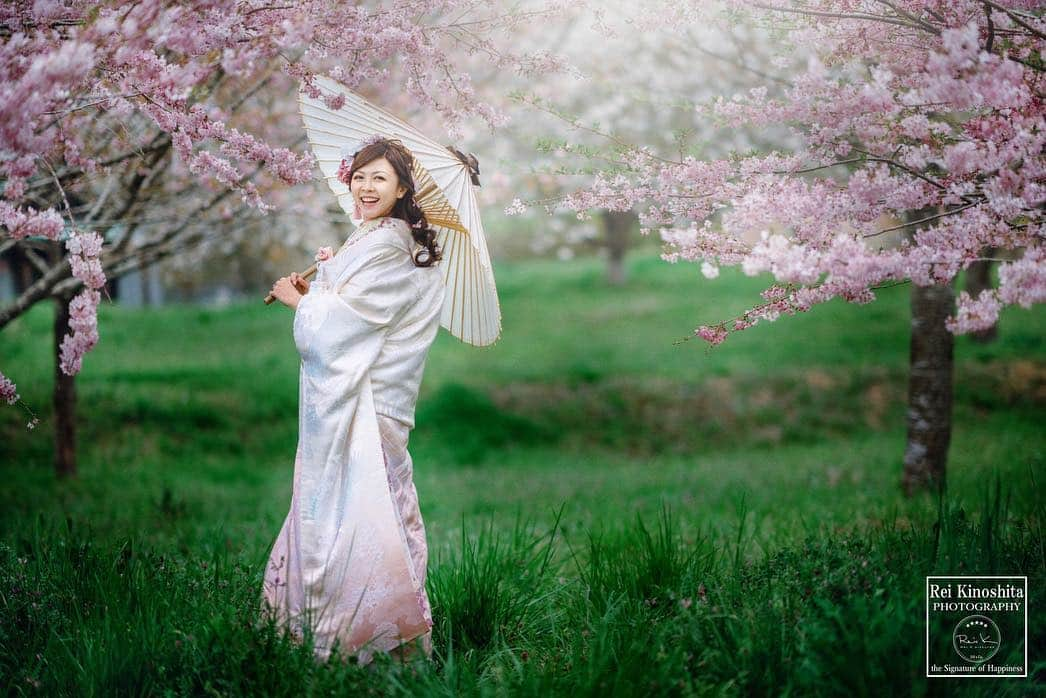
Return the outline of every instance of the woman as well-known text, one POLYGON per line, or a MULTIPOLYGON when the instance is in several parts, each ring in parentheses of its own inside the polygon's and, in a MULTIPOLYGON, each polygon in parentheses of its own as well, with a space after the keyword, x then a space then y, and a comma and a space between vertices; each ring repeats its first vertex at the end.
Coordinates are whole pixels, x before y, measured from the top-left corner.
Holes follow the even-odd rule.
POLYGON ((375 651, 389 651, 416 639, 427 656, 431 651, 431 615, 425 588, 427 549, 407 445, 425 360, 438 329, 444 294, 435 235, 414 198, 411 153, 399 142, 379 138, 363 146, 337 174, 350 188, 361 224, 335 255, 319 253, 317 273, 312 285, 296 274, 279 279, 271 290, 276 299, 295 310, 293 337, 301 357, 299 432, 290 511, 272 549, 265 576, 263 601, 300 636, 310 626, 319 658, 327 659, 336 640, 341 650, 367 663, 375 651))

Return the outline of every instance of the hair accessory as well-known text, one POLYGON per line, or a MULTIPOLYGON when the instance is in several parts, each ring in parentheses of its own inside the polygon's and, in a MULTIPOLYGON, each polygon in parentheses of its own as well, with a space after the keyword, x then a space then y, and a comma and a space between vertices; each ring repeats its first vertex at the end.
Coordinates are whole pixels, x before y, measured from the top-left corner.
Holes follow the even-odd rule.
POLYGON ((347 186, 350 184, 349 178, 349 174, 351 170, 351 158, 347 160, 343 158, 340 162, 336 176, 338 180, 347 186))
POLYGON ((377 133, 375 133, 357 142, 349 142, 342 145, 340 149, 340 154, 343 159, 351 161, 355 154, 364 148, 368 146, 383 140, 383 136, 377 133))
POLYGON ((385 140, 383 136, 377 133, 375 133, 353 144, 353 143, 343 144, 340 149, 341 161, 338 168, 337 179, 347 186, 349 186, 349 175, 355 155, 364 148, 380 141, 385 140))

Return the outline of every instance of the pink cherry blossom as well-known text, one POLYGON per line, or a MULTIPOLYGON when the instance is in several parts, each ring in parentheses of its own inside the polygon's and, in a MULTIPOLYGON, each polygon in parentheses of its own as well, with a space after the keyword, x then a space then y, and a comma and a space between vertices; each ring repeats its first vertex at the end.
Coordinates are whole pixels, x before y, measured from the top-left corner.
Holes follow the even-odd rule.
POLYGON ((103 247, 103 239, 98 233, 73 231, 66 240, 66 248, 70 253, 69 261, 73 276, 83 282, 84 289, 70 301, 69 310, 71 333, 65 336, 60 346, 60 368, 68 375, 76 375, 81 370, 83 357, 94 347, 98 340, 97 321, 97 308, 102 298, 98 289, 104 288, 106 277, 99 260, 103 247))
POLYGON ((0 374, 0 399, 5 401, 10 405, 15 404, 19 399, 16 386, 12 381, 1 373, 0 374))
POLYGON ((712 346, 719 344, 725 340, 727 336, 727 329, 721 325, 712 327, 702 325, 694 331, 696 335, 709 342, 712 346))
POLYGON ((955 333, 963 333, 974 332, 988 329, 996 323, 1002 305, 995 290, 985 290, 974 300, 965 290, 959 293, 957 312, 955 316, 945 321, 949 330, 955 333))
POLYGON ((999 272, 1000 280, 998 294, 1001 301, 1006 304, 1018 305, 1029 309, 1033 304, 1046 302, 1046 250, 1040 245, 1028 248, 1021 259, 1014 262, 1008 262, 1000 265, 999 272))
POLYGON ((101 301, 100 293, 96 290, 87 287, 71 300, 69 308, 71 334, 65 336, 60 346, 60 368, 68 375, 76 375, 81 371, 83 356, 94 347, 99 338, 97 327, 97 307, 101 301))
MULTIPOLYGON (((102 2, 20 2, 0 5, 0 21, 8 30, 0 49, 0 242, 42 239, 65 242, 66 257, 55 255, 46 293, 26 292, 24 301, 5 308, 0 328, 59 287, 63 294, 82 286, 70 305, 71 331, 61 342, 60 366, 68 374, 75 374, 98 339, 96 312, 111 264, 117 274, 133 269, 123 235, 141 233, 140 221, 165 220, 166 229, 146 231, 156 239, 202 211, 222 221, 234 221, 235 199, 265 214, 282 198, 281 186, 301 184, 316 178, 316 159, 298 138, 301 128, 271 107, 301 86, 314 93, 316 75, 327 72, 350 87, 387 102, 394 97, 438 115, 452 133, 466 119, 477 118, 493 125, 503 118, 471 85, 460 61, 460 26, 468 26, 471 39, 486 41, 482 27, 497 28, 519 20, 520 12, 496 10, 487 1, 400 0, 371 4, 309 0, 291 3, 209 2, 193 5, 155 0, 102 2), (106 230, 107 239, 89 229, 106 230)), ((505 68, 533 69, 532 59, 500 45, 498 55, 505 68)), ((147 262, 152 249, 144 243, 129 249, 147 262)), ((343 101, 335 97, 327 105, 339 109, 343 101)))
POLYGON ((723 341, 726 327, 743 331, 757 322, 806 311, 837 296, 855 304, 871 302, 879 285, 908 280, 919 285, 949 283, 989 248, 1018 251, 1019 260, 999 264, 1000 288, 974 299, 961 295, 949 329, 964 333, 994 321, 1002 307, 1016 303, 1026 307, 1046 300, 1046 260, 1042 251, 1042 215, 1046 192, 1046 101, 1042 97, 1042 72, 1036 67, 1046 22, 1026 12, 1030 3, 1005 2, 986 16, 984 3, 968 0, 946 3, 909 0, 888 3, 821 0, 812 13, 793 3, 752 3, 725 0, 731 11, 723 15, 714 6, 685 12, 663 2, 651 11, 656 28, 673 33, 692 21, 721 22, 740 13, 778 24, 786 57, 790 45, 809 57, 785 87, 756 88, 714 100, 696 112, 734 127, 763 128, 789 124, 795 142, 789 153, 758 153, 705 161, 635 145, 615 143, 614 158, 625 166, 596 172, 586 187, 563 198, 562 204, 582 214, 592 208, 639 211, 644 228, 660 228, 667 262, 692 261, 705 272, 723 265, 738 265, 748 275, 767 274, 786 294, 755 305, 731 321, 701 326, 695 333, 715 345, 723 341))

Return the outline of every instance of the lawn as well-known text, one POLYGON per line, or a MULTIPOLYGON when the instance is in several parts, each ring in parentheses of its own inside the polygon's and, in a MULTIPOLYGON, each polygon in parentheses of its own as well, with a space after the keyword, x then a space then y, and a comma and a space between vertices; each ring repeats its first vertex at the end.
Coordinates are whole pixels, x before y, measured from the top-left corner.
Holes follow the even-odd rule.
MULTIPOLYGON (((975 569, 1030 575, 1033 597, 1043 589, 1043 419, 1046 402, 1046 311, 1012 308, 1003 313, 998 342, 982 346, 962 336, 956 344, 956 397, 947 499, 902 497, 899 485, 904 436, 909 288, 885 288, 871 306, 833 304, 738 333, 716 349, 686 338, 696 325, 728 318, 756 300, 761 280, 727 272, 710 282, 691 265, 669 265, 647 251, 630 256, 628 285, 607 288, 599 261, 502 263, 497 266, 504 336, 493 348, 472 349, 442 332, 430 356, 410 448, 433 556, 430 588, 437 617, 437 662, 422 668, 313 667, 306 654, 244 620, 268 550, 288 507, 297 422, 297 368, 288 310, 251 303, 225 307, 101 308, 99 343, 78 379, 80 476, 56 482, 50 468, 51 307, 37 307, 0 334, 1 367, 44 421, 33 433, 17 408, 0 410, 3 597, 0 677, 17 693, 248 693, 295 694, 368 687, 382 694, 856 694, 1015 691, 1034 690, 1031 680, 956 684, 922 678, 922 576, 975 569)), ((1042 662, 1044 623, 1032 623, 1031 660, 1042 662)))

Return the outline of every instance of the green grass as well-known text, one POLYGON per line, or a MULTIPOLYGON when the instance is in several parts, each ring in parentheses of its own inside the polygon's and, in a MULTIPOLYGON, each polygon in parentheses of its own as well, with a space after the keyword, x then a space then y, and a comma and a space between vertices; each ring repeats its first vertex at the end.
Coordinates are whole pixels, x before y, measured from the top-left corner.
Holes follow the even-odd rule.
MULTIPOLYGON (((215 309, 175 306, 151 310, 102 307, 99 342, 78 379, 80 477, 56 482, 50 468, 51 307, 39 306, 0 333, 0 365, 44 422, 29 433, 17 408, 0 409, 0 518, 5 546, 0 557, 0 676, 11 692, 63 694, 250 693, 288 694, 369 691, 379 694, 749 694, 938 693, 943 683, 921 679, 922 576, 979 569, 1030 575, 1033 599, 1043 590, 1042 495, 1046 312, 1005 310, 998 342, 982 346, 960 337, 956 347, 956 396, 947 503, 942 511, 931 495, 905 500, 899 489, 906 388, 908 289, 889 288, 869 307, 837 303, 740 333, 712 351, 698 340, 676 343, 698 325, 731 316, 756 300, 761 281, 730 273, 706 282, 692 265, 669 265, 646 253, 629 258, 630 285, 608 289, 599 262, 501 264, 497 270, 504 320, 503 338, 491 349, 470 348, 442 333, 430 356, 410 448, 433 557, 429 589, 435 606, 437 663, 419 669, 313 666, 306 651, 249 622, 266 554, 287 511, 297 422, 297 368, 288 311, 256 303, 215 309), (997 476, 1009 501, 1005 518, 989 518, 984 495, 997 476)), ((949 691, 1032 690, 1030 682, 1008 681, 947 683, 949 691)), ((1033 662, 1044 647, 1041 616, 1030 639, 1033 662)))
MULTIPOLYGON (((726 545, 710 534, 687 540, 679 534, 680 517, 663 508, 656 516, 613 522, 591 531, 581 549, 562 544, 555 520, 547 532, 522 522, 508 530, 462 528, 458 544, 433 560, 429 585, 436 623, 434 663, 396 664, 383 658, 367 668, 333 662, 313 664, 308 643, 298 646, 256 615, 257 571, 218 538, 190 555, 162 555, 133 537, 99 544, 88 527, 41 528, 1 548, 0 667, 12 693, 55 695, 304 695, 916 695, 940 692, 944 687, 924 677, 921 654, 911 649, 921 640, 924 574, 933 572, 1008 573, 1043 571, 1042 532, 1010 526, 999 488, 986 509, 1001 515, 976 519, 947 501, 934 527, 914 527, 891 520, 869 533, 814 534, 753 561, 747 555, 744 528, 726 545)), ((954 686, 963 695, 1018 695, 1033 690, 1028 681, 999 680, 954 686)), ((1046 641, 1046 609, 1033 603, 1029 623, 1033 659, 1046 641)), ((1020 652, 1013 650, 999 661, 1017 661, 1020 652)))

